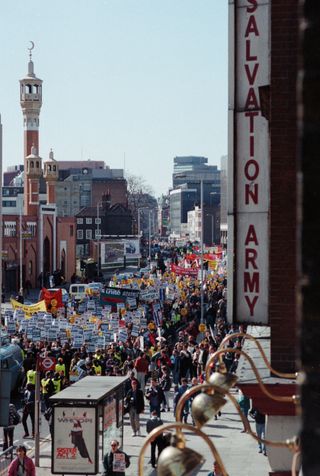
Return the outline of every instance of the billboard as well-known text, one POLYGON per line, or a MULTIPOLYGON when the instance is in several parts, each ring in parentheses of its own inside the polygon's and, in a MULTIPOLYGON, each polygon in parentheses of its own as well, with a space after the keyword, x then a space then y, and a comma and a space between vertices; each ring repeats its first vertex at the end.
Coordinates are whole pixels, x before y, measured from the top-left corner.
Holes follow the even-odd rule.
POLYGON ((229 320, 251 324, 268 324, 269 253, 270 164, 268 115, 262 106, 262 99, 270 83, 270 0, 240 0, 229 5, 229 19, 230 44, 235 45, 230 55, 229 112, 229 148, 228 181, 229 197, 228 220, 228 254, 231 258, 228 262, 228 286, 231 290, 228 311, 229 320))
POLYGON ((114 240, 116 241, 101 242, 100 246, 101 248, 101 265, 113 263, 116 263, 123 264, 124 256, 124 246, 123 242, 119 240, 114 240))
POLYGON ((54 425, 52 445, 52 474, 96 474, 98 471, 98 447, 97 442, 98 438, 97 415, 97 409, 93 407, 76 406, 78 407, 53 407, 53 425, 54 425))
POLYGON ((104 241, 100 243, 101 261, 101 265, 116 264, 122 265, 124 262, 124 258, 129 259, 136 259, 140 258, 140 246, 139 239, 131 238, 122 238, 108 241, 104 241))

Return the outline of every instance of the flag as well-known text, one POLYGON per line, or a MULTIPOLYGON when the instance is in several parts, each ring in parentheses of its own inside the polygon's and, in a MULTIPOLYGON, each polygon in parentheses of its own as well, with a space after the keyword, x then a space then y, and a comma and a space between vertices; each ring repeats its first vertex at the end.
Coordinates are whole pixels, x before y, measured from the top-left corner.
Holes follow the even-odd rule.
POLYGON ((43 287, 42 290, 42 299, 45 301, 47 309, 50 312, 55 312, 55 310, 59 308, 64 306, 62 300, 62 290, 60 289, 56 291, 50 291, 47 289, 43 287))

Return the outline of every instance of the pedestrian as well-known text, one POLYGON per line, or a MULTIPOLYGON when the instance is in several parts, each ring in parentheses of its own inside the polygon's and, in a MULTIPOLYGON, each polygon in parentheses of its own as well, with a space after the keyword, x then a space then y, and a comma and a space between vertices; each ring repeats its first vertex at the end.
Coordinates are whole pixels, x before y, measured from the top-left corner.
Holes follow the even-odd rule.
POLYGON ((145 384, 146 376, 148 372, 149 364, 149 360, 148 360, 145 352, 143 352, 136 360, 134 366, 137 373, 136 377, 140 384, 140 389, 144 392, 145 388, 145 384))
POLYGON ((16 450, 17 457, 12 461, 8 469, 8 476, 36 476, 35 466, 31 458, 26 455, 27 451, 25 446, 19 445, 16 450))
POLYGON ((4 427, 3 430, 3 451, 13 446, 14 436, 14 432, 15 426, 21 422, 21 418, 14 404, 13 403, 9 403, 9 405, 8 426, 4 427))
POLYGON ((125 398, 125 407, 128 409, 129 413, 130 422, 133 432, 132 436, 137 436, 135 435, 141 436, 140 429, 140 415, 144 410, 144 396, 142 391, 138 387, 138 382, 136 379, 132 379, 131 384, 131 388, 128 392, 125 398))
MULTIPOLYGON (((238 403, 243 414, 246 418, 247 420, 249 410, 250 408, 250 401, 249 397, 245 396, 241 390, 239 389, 238 399, 238 403)), ((246 432, 246 430, 245 425, 243 429, 241 432, 246 432)))
POLYGON ((130 459, 128 455, 124 452, 119 449, 119 442, 116 440, 111 440, 111 448, 109 452, 105 454, 103 461, 104 472, 102 476, 125 476, 125 469, 130 466, 130 459))
POLYGON ((172 367, 173 383, 176 385, 178 385, 179 381, 180 369, 180 358, 179 351, 176 349, 174 349, 170 360, 171 360, 172 367))
POLYGON ((26 438, 30 436, 27 424, 27 419, 29 415, 31 420, 32 426, 32 439, 34 436, 34 428, 35 420, 34 422, 35 414, 35 392, 32 384, 27 384, 26 390, 24 394, 24 402, 22 422, 25 434, 24 434, 23 438, 26 438))
MULTIPOLYGON (((158 449, 158 458, 160 454, 163 446, 162 441, 162 434, 161 434, 151 442, 151 464, 153 468, 155 468, 157 459, 156 456, 156 446, 158 449)), ((152 410, 151 417, 147 420, 146 425, 146 430, 148 434, 153 430, 158 427, 164 424, 160 417, 157 416, 157 414, 156 410, 152 410)))
MULTIPOLYGON (((256 426, 256 432, 259 439, 265 439, 265 414, 264 414, 257 409, 253 408, 252 408, 249 413, 250 416, 255 420, 256 426)), ((266 447, 264 443, 260 441, 258 441, 258 449, 259 447, 258 453, 262 453, 266 456, 267 456, 266 447)))
MULTIPOLYGON (((181 385, 176 387, 175 386, 174 403, 174 414, 176 414, 176 409, 178 402, 183 394, 189 389, 188 382, 187 378, 182 378, 181 381, 181 385)), ((184 405, 182 412, 182 418, 184 423, 187 423, 188 416, 190 411, 190 400, 187 400, 184 405)))
POLYGON ((52 439, 53 437, 53 410, 52 406, 49 406, 44 413, 44 416, 48 423, 50 434, 52 439))
POLYGON ((164 394, 162 389, 158 384, 156 379, 152 378, 151 381, 151 387, 149 387, 146 391, 145 395, 148 400, 149 400, 150 408, 150 415, 154 409, 155 410, 156 410, 158 417, 160 417, 160 407, 162 403, 164 400, 164 394))
POLYGON ((209 472, 207 476, 223 476, 223 474, 220 466, 217 461, 214 461, 213 466, 213 471, 209 472))
POLYGON ((164 394, 164 398, 161 411, 170 411, 170 403, 169 399, 170 391, 172 383, 171 377, 170 377, 168 368, 164 366, 163 368, 162 366, 162 376, 159 382, 164 394))
POLYGON ((46 376, 41 379, 41 389, 44 406, 44 410, 46 411, 49 407, 50 405, 49 398, 53 395, 54 391, 54 386, 52 380, 52 373, 51 371, 47 371, 45 375, 46 376))

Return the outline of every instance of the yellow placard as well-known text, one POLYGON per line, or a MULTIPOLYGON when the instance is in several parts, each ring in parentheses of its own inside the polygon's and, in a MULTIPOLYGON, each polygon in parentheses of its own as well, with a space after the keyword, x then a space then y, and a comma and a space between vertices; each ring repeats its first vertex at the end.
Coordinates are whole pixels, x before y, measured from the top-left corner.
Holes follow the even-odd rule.
POLYGON ((199 326, 199 331, 201 332, 205 332, 206 330, 206 325, 204 323, 200 323, 199 326))
POLYGON ((20 303, 14 299, 11 299, 10 301, 13 308, 14 309, 21 309, 24 311, 26 319, 27 318, 31 318, 33 314, 39 311, 45 312, 47 311, 46 307, 45 300, 40 301, 37 303, 30 305, 25 305, 20 303))

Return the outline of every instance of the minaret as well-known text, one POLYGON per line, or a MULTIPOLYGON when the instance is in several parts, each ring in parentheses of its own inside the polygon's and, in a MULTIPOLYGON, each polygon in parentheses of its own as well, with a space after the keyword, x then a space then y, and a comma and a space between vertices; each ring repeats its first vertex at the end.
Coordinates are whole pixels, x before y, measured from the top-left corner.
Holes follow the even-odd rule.
MULTIPOLYGON (((33 155, 37 155, 39 151, 39 117, 42 104, 42 80, 36 77, 34 73, 34 67, 31 50, 35 47, 32 41, 32 45, 29 49, 29 54, 28 73, 24 78, 20 80, 20 102, 24 119, 24 168, 25 174, 24 197, 24 213, 27 214, 30 200, 34 205, 34 201, 30 194, 27 185, 28 182, 27 157, 33 154, 31 150, 34 146, 33 155)), ((31 171, 31 162, 30 165, 29 171, 31 171)), ((34 209, 34 206, 30 207, 34 209)))
POLYGON ((25 158, 25 165, 24 192, 24 214, 34 216, 38 215, 39 203, 39 194, 40 178, 42 174, 42 159, 38 156, 36 148, 33 144, 31 150, 31 154, 25 158))
POLYGON ((54 154, 51 148, 49 155, 49 160, 44 163, 44 177, 46 184, 47 204, 56 204, 56 183, 58 179, 59 173, 58 162, 54 158, 54 154))

